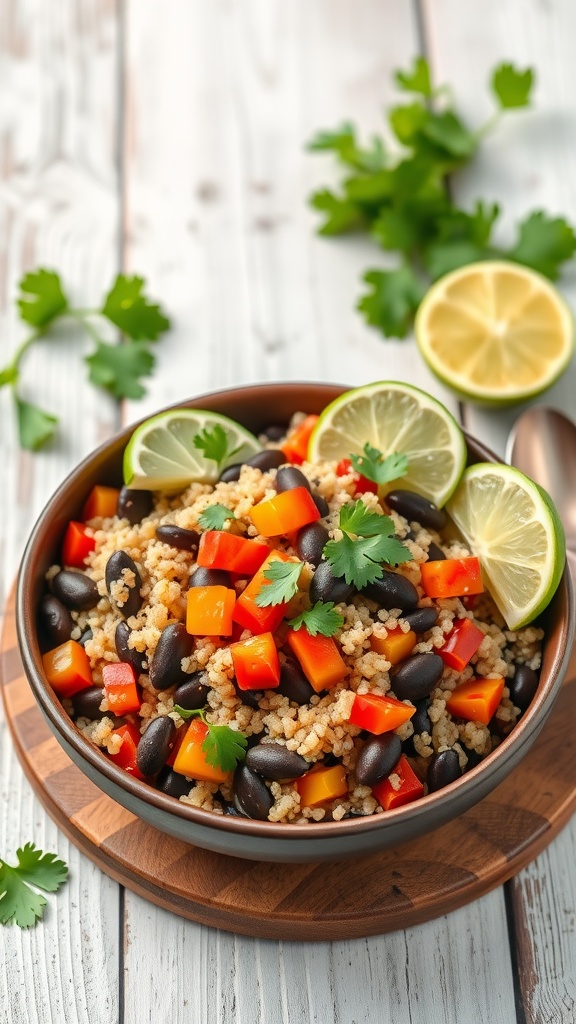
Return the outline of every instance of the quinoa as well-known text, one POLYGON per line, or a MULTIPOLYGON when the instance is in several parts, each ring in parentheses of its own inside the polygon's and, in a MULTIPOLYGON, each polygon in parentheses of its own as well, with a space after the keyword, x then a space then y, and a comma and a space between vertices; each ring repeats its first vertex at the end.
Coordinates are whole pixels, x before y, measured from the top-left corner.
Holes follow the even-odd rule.
MULTIPOLYGON (((281 745, 313 766, 341 764, 346 776, 347 794, 312 808, 302 803, 297 781, 264 780, 270 794, 269 821, 302 824, 383 812, 373 790, 356 778, 356 763, 368 735, 348 720, 357 695, 398 698, 394 688, 394 665, 377 649, 392 631, 410 634, 410 624, 400 608, 387 610, 359 592, 335 605, 343 623, 333 636, 346 667, 346 676, 300 705, 275 689, 265 690, 250 702, 236 686, 229 637, 195 637, 192 651, 178 666, 187 678, 196 673, 207 690, 205 713, 208 723, 238 731, 252 743, 281 745)), ((98 587, 99 602, 89 611, 72 611, 74 641, 90 630, 85 646, 95 686, 102 686, 102 667, 119 660, 114 639, 122 608, 136 579, 128 568, 108 590, 105 577, 107 562, 115 551, 125 551, 137 567, 140 579, 141 609, 127 619, 130 650, 141 655, 143 670, 137 675, 142 699, 139 711, 127 717, 143 735, 153 720, 169 716, 175 722, 177 739, 189 727, 174 707, 175 683, 160 691, 151 684, 149 670, 162 633, 171 624, 185 622, 187 593, 196 555, 158 539, 156 528, 168 525, 201 532, 200 515, 216 502, 235 513, 224 525, 225 532, 263 542, 271 549, 299 558, 287 537, 260 537, 249 514, 256 504, 276 495, 276 469, 263 471, 246 463, 237 480, 209 485, 194 483, 178 495, 155 494, 151 512, 135 525, 117 517, 90 520, 89 527, 96 543, 82 570, 98 587)), ((456 620, 470 620, 484 635, 476 652, 460 673, 447 666, 425 701, 417 702, 425 722, 417 730, 410 719, 395 730, 409 766, 425 786, 430 760, 444 751, 454 750, 462 772, 489 753, 514 726, 521 714, 505 684, 498 707, 489 725, 452 716, 446 707, 456 686, 473 678, 503 678, 507 684, 519 664, 537 672, 540 665, 543 632, 534 625, 514 632, 507 629, 488 591, 474 601, 452 598, 431 600, 423 589, 421 568, 433 543, 449 558, 463 558, 472 554, 460 540, 443 536, 390 510, 396 536, 405 543, 411 559, 392 569, 417 588, 419 608, 435 609, 436 623, 415 637, 411 655, 436 654, 443 648, 456 620)), ((338 476, 336 463, 303 464, 300 468, 329 508, 321 520, 331 538, 339 539, 338 514, 343 505, 355 499, 356 475, 353 471, 338 476)), ((179 797, 184 803, 220 814, 229 812, 233 793, 232 778, 219 784, 190 777, 188 791, 179 797)), ((123 741, 104 695, 98 720, 76 717, 76 725, 86 738, 113 757, 123 741)), ((314 565, 305 562, 298 590, 285 612, 288 619, 309 608, 314 565)), ((275 636, 281 666, 289 657, 282 625, 275 636)), ((376 494, 367 492, 361 496, 368 509, 384 512, 376 494)), ((402 784, 397 768, 388 774, 388 784, 396 792, 402 784)), ((248 579, 238 578, 233 585, 238 597, 245 589, 248 579)), ((62 567, 52 566, 47 574, 48 586, 62 567)), ((251 632, 239 629, 234 641, 245 640, 251 632)))

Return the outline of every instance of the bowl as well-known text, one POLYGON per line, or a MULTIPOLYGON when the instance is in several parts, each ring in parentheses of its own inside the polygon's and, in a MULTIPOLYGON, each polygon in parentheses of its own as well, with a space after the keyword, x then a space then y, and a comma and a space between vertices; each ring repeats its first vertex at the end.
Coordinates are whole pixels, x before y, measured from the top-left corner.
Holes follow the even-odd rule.
MULTIPOLYGON (((538 689, 529 707, 510 734, 484 760, 447 787, 404 806, 375 815, 307 824, 283 824, 221 814, 187 805, 124 772, 80 733, 45 679, 36 625, 39 602, 45 590, 45 573, 58 559, 62 536, 69 520, 79 518, 83 503, 93 484, 119 486, 122 479, 122 453, 132 432, 132 426, 104 443, 72 472, 49 501, 33 529, 22 560, 17 591, 17 630, 23 665, 37 701, 54 735, 74 763, 108 796, 161 832, 211 851, 259 861, 314 862, 367 855, 387 847, 396 846, 435 829, 459 815, 488 794, 520 763, 546 722, 563 681, 574 635, 573 592, 566 570, 554 598, 542 618, 545 640, 538 689)), ((346 388, 335 385, 302 383, 272 383, 225 390, 203 395, 178 405, 211 409, 237 420, 256 433, 271 422, 286 422, 294 411, 319 412, 346 388)), ((474 438, 466 436, 470 462, 498 460, 493 454, 474 438)))

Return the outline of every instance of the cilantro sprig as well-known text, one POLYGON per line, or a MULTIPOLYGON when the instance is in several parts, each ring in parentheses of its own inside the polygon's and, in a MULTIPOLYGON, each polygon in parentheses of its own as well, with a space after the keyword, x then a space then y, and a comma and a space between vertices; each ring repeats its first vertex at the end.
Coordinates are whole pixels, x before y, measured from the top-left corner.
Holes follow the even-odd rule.
POLYGON ((47 901, 36 889, 41 889, 46 892, 56 892, 67 878, 68 868, 64 862, 51 853, 44 853, 31 842, 16 851, 18 864, 13 867, 0 858, 0 924, 14 923, 23 928, 32 927, 43 915, 47 901))
POLYGON ((339 517, 339 527, 343 534, 341 539, 328 541, 323 550, 324 556, 331 566, 334 575, 345 579, 347 583, 354 585, 359 591, 381 577, 383 573, 382 563, 397 565, 412 559, 412 555, 405 545, 394 536, 394 525, 391 518, 367 508, 359 498, 357 501, 342 506, 339 517))
POLYGON ((406 101, 389 110, 388 121, 398 147, 395 153, 389 153, 380 137, 373 137, 366 148, 359 143, 354 125, 347 121, 334 131, 321 131, 307 145, 311 151, 332 153, 345 174, 339 191, 323 188, 311 195, 309 203, 323 215, 318 233, 329 236, 357 230, 367 232, 381 249, 397 254, 397 265, 391 269, 371 268, 362 277, 368 288, 357 304, 366 321, 387 336, 402 338, 410 331, 416 310, 430 282, 456 268, 477 260, 503 257, 531 267, 556 281, 562 264, 576 253, 576 234, 572 225, 562 217, 552 217, 540 210, 531 212, 518 224, 516 240, 506 249, 495 242, 492 233, 500 212, 498 204, 477 200, 472 209, 459 208, 450 195, 450 175, 472 161, 486 132, 496 124, 504 112, 530 107, 535 73, 504 62, 494 69, 489 83, 496 110, 484 125, 472 131, 463 121, 454 106, 449 88, 434 86, 426 59, 418 57, 411 68, 394 72, 395 85, 406 94, 406 101))
POLYGON ((221 503, 216 503, 207 507, 199 516, 199 525, 206 530, 222 530, 226 522, 236 518, 234 512, 229 509, 221 503))
POLYGON ((188 710, 174 704, 174 709, 184 720, 196 716, 200 718, 209 729, 201 748, 205 752, 207 764, 226 772, 234 770, 238 762, 244 760, 248 740, 244 734, 232 729, 228 725, 220 726, 212 724, 207 720, 205 709, 188 710))
POLYGON ((108 391, 117 399, 127 398, 138 399, 146 393, 141 379, 151 374, 155 364, 155 357, 148 344, 154 342, 169 328, 170 322, 158 304, 150 301, 145 292, 144 278, 119 274, 98 308, 76 309, 71 303, 58 273, 53 270, 40 268, 24 275, 19 284, 17 303, 21 320, 33 330, 18 348, 11 362, 0 371, 0 387, 10 387, 15 405, 20 447, 36 452, 55 435, 59 417, 22 398, 20 389, 22 364, 25 356, 34 344, 49 335, 54 335, 57 327, 64 318, 75 320, 93 340, 95 347, 85 358, 91 383, 108 391), (122 336, 121 344, 110 344, 101 335, 100 326, 104 321, 121 330, 122 336))
POLYGON ((264 578, 270 582, 263 585, 255 597, 255 603, 262 608, 287 602, 295 595, 298 589, 298 581, 305 562, 300 561, 288 562, 277 560, 272 562, 264 571, 264 578))
POLYGON ((313 636, 320 634, 327 637, 333 636, 344 623, 344 617, 334 610, 335 605, 333 601, 327 602, 318 601, 309 609, 302 612, 297 616, 287 621, 294 630, 298 630, 304 626, 309 634, 313 636))
POLYGON ((194 447, 202 451, 205 457, 215 461, 220 469, 224 462, 234 456, 240 450, 241 445, 231 449, 230 446, 230 437, 226 430, 219 424, 215 424, 209 428, 205 427, 197 434, 193 438, 194 447))
POLYGON ((378 484, 383 484, 396 479, 406 474, 408 467, 408 460, 405 454, 394 452, 385 458, 381 451, 366 442, 364 446, 362 455, 351 453, 350 458, 353 468, 364 477, 378 484))

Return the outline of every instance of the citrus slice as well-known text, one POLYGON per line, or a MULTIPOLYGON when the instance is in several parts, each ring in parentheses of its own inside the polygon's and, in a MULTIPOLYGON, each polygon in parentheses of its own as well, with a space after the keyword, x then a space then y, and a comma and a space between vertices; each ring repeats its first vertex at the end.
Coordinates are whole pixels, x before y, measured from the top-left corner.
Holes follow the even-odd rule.
POLYGON ((125 483, 132 489, 165 490, 175 491, 188 486, 191 482, 214 483, 225 466, 244 461, 262 449, 255 436, 235 421, 216 413, 207 410, 182 408, 161 413, 148 419, 135 429, 125 450, 123 466, 125 483), (195 446, 195 440, 203 431, 213 432, 215 428, 221 440, 223 431, 225 435, 223 459, 209 458, 202 449, 195 446))
MULTIPOLYGON (((401 486, 418 492, 441 507, 454 491, 466 463, 466 447, 463 435, 456 421, 442 404, 418 388, 401 382, 385 381, 362 386, 346 392, 329 404, 321 414, 310 440, 308 455, 309 461, 337 461, 352 454, 361 454, 367 441, 385 456, 397 452, 408 456, 408 471, 401 479, 401 486)), ((391 481, 386 489, 391 489, 395 482, 391 481)))
POLYGON ((425 296, 418 310, 415 323, 416 340, 424 358, 437 377, 463 397, 486 404, 507 405, 538 395, 552 384, 567 367, 574 351, 574 324, 571 312, 555 287, 539 273, 520 265, 502 261, 486 261, 462 267, 448 274, 435 283, 425 296))
POLYGON ((519 471, 504 464, 479 463, 466 469, 459 485, 447 506, 447 510, 467 543, 480 562, 485 583, 510 629, 516 629, 529 623, 541 613, 553 597, 561 577, 565 560, 564 532, 556 509, 548 495, 531 480, 519 471))

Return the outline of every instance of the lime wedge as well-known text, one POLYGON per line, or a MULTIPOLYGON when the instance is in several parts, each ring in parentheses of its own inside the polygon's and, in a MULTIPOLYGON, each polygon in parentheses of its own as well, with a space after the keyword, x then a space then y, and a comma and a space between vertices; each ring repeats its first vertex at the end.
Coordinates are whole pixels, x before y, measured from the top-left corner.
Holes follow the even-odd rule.
POLYGON ((466 469, 456 491, 447 505, 447 510, 474 554, 479 558, 484 579, 509 628, 516 629, 534 620, 550 602, 560 581, 565 561, 565 542, 563 529, 556 509, 546 492, 518 470, 503 464, 478 463, 466 469))
POLYGON ((182 408, 161 413, 147 420, 136 428, 125 450, 123 466, 125 484, 133 489, 177 491, 184 488, 192 482, 215 483, 225 466, 245 461, 262 449, 256 437, 236 422, 226 417, 207 410, 182 408), (195 446, 195 440, 201 432, 211 431, 218 428, 226 434, 225 454, 221 461, 206 457, 203 450, 195 446))
MULTIPOLYGON (((395 452, 408 456, 408 472, 401 479, 401 487, 418 492, 441 507, 453 492, 460 478, 466 462, 466 443, 457 422, 442 404, 421 390, 402 382, 386 381, 362 386, 346 392, 333 401, 321 414, 310 440, 308 455, 309 461, 337 461, 352 454, 361 454, 366 441, 387 456, 395 452)), ((397 483, 392 480, 386 489, 391 490, 397 483)))

